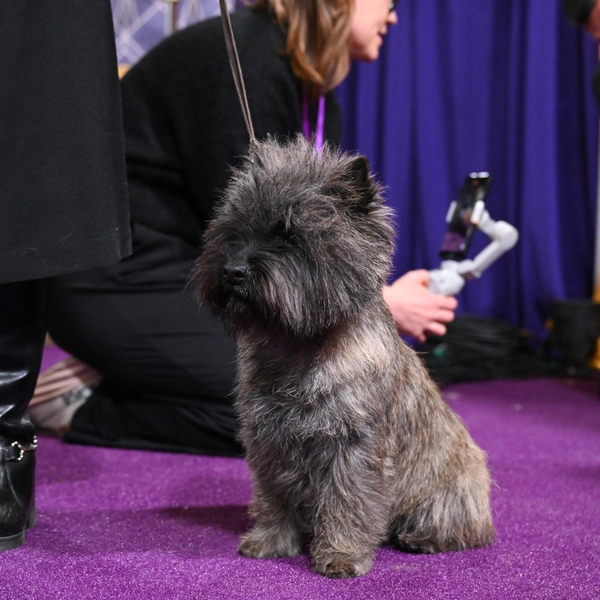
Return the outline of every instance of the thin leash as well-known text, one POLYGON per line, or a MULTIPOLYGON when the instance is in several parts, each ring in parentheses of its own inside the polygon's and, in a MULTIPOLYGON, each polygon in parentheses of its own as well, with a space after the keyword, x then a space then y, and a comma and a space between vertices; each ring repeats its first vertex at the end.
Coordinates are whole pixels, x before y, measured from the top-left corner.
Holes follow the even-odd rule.
POLYGON ((249 105, 246 92, 240 63, 230 18, 227 5, 225 0, 219 0, 226 45, 230 64, 235 84, 249 136, 251 148, 257 145, 257 140, 255 135, 249 105))
MULTIPOLYGON (((238 54, 226 0, 219 0, 221 14, 227 50, 230 64, 237 92, 250 140, 250 150, 258 144, 255 135, 251 115, 238 54)), ((315 138, 315 146, 320 154, 324 144, 325 99, 322 94, 319 99, 315 138)), ((305 85, 303 88, 303 124, 304 134, 307 139, 311 138, 309 117, 308 114, 308 97, 305 85)))

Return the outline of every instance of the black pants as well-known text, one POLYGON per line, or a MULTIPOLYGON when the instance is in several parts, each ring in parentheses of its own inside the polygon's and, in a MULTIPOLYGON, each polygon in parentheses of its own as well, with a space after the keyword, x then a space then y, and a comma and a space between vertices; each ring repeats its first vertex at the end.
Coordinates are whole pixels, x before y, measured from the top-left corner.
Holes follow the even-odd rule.
POLYGON ((67 440, 87 444, 223 455, 241 455, 242 451, 236 439, 237 423, 232 404, 235 378, 235 345, 220 322, 206 310, 200 309, 192 293, 183 284, 169 289, 126 285, 106 275, 111 271, 100 269, 57 278, 53 281, 50 294, 49 330, 52 337, 59 346, 100 372, 103 377, 101 386, 76 413, 67 440))
POLYGON ((33 439, 35 431, 27 413, 28 404, 33 395, 41 364, 46 331, 48 280, 39 279, 0 284, 0 438, 10 443, 14 441, 29 444, 33 439))

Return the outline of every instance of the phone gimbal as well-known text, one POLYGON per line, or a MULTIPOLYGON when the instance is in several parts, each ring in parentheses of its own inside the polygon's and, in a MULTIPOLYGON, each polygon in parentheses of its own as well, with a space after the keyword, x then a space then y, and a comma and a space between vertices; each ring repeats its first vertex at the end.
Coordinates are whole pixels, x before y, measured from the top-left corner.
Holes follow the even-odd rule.
MULTIPOLYGON (((466 281, 479 278, 484 271, 517 243, 519 236, 517 229, 505 221, 494 221, 490 216, 483 201, 476 201, 471 216, 470 222, 489 237, 492 241, 473 259, 457 260, 443 260, 439 268, 430 271, 430 278, 429 289, 435 293, 442 295, 457 295, 462 289, 466 281)), ((452 201, 446 219, 449 223, 452 214, 454 213, 456 202, 452 201)))

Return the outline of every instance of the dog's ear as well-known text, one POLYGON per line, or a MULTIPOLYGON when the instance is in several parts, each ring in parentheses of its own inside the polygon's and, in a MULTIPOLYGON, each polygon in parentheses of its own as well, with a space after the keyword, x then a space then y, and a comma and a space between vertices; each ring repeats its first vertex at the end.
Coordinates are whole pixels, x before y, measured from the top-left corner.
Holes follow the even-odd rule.
POLYGON ((370 167, 368 159, 364 156, 360 155, 352 159, 350 163, 350 173, 354 180, 358 183, 367 183, 369 180, 370 167))
POLYGON ((364 156, 360 155, 353 158, 350 162, 350 173, 355 190, 358 192, 358 197, 355 197, 354 208, 361 212, 365 210, 369 211, 375 201, 376 204, 381 204, 382 200, 377 193, 377 187, 371 177, 370 172, 370 165, 368 159, 364 156))

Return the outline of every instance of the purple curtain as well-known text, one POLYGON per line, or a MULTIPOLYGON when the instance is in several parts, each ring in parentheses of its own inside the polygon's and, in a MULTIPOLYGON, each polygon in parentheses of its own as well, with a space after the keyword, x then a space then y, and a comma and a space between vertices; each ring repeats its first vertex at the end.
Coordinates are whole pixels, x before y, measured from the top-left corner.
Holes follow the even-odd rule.
MULTIPOLYGON (((485 272, 481 279, 467 284, 459 297, 462 311, 503 319, 542 335, 552 299, 591 297, 593 282, 598 144, 598 112, 591 93, 590 76, 597 62, 596 46, 567 21, 557 0, 411 0, 398 3, 398 24, 390 30, 379 61, 369 65, 356 65, 339 93, 345 117, 344 147, 366 154, 388 190, 388 201, 397 213, 397 248, 394 260, 395 276, 414 268, 439 267, 438 249, 445 229, 445 215, 465 176, 472 171, 489 171, 495 179, 486 205, 494 220, 506 219, 520 230, 518 245, 485 272)), ((484 233, 477 233, 470 254, 471 258, 488 243, 484 233)))

